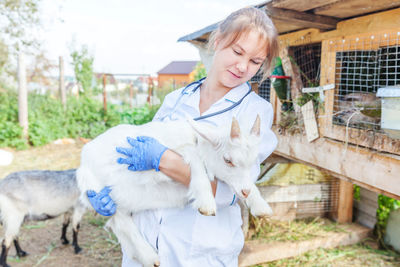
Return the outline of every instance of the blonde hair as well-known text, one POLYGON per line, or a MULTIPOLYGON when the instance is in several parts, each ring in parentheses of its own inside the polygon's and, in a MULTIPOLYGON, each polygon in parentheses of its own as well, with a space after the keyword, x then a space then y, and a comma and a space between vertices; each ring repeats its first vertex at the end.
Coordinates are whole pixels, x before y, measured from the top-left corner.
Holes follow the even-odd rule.
POLYGON ((232 13, 223 21, 219 23, 218 28, 211 33, 208 45, 210 50, 212 50, 216 40, 224 40, 227 47, 238 41, 243 34, 247 34, 253 30, 257 31, 260 35, 260 39, 265 41, 266 45, 266 54, 267 56, 260 69, 263 73, 261 82, 265 80, 270 74, 275 64, 275 59, 278 54, 278 33, 273 23, 263 10, 252 7, 243 8, 232 13))

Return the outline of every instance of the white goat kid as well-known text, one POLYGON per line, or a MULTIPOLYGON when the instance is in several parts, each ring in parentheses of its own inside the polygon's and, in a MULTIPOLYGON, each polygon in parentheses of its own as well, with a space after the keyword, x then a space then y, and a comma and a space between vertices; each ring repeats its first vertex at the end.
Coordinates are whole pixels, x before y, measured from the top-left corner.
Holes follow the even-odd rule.
POLYGON ((85 211, 85 207, 79 200, 80 193, 76 181, 76 169, 64 171, 30 171, 16 172, 9 175, 0 181, 0 203, 1 219, 4 229, 4 238, 2 244, 2 250, 0 258, 0 266, 7 267, 7 254, 12 242, 14 242, 17 254, 20 258, 28 254, 21 249, 17 238, 20 227, 24 220, 47 220, 58 216, 64 213, 64 222, 62 228, 61 240, 64 245, 69 243, 66 237, 66 231, 72 216, 73 238, 73 244, 75 253, 79 253, 81 249, 78 244, 77 238, 79 227, 79 223, 85 211))
POLYGON ((117 213, 111 217, 108 224, 118 238, 125 253, 129 256, 138 260, 145 266, 159 266, 159 261, 157 253, 142 237, 131 216, 137 212, 149 209, 177 207, 183 207, 191 200, 192 207, 199 210, 203 215, 216 215, 216 205, 210 183, 215 177, 229 185, 240 198, 245 199, 253 215, 258 216, 264 216, 272 214, 272 210, 261 196, 250 175, 250 171, 257 159, 260 130, 260 120, 258 115, 250 133, 241 134, 238 122, 234 118, 229 129, 213 127, 190 120, 164 123, 154 122, 139 126, 127 125, 120 125, 110 129, 87 144, 83 148, 81 158, 81 165, 77 171, 78 185, 82 193, 81 198, 90 207, 85 191, 92 189, 99 191, 105 186, 112 186, 112 191, 110 195, 117 205, 117 213), (156 139, 164 145, 180 154, 191 167, 191 179, 189 188, 171 179, 162 173, 154 171, 130 172, 125 165, 116 164, 116 159, 120 156, 114 148, 127 145, 125 136, 136 137, 141 135, 150 136, 156 139))

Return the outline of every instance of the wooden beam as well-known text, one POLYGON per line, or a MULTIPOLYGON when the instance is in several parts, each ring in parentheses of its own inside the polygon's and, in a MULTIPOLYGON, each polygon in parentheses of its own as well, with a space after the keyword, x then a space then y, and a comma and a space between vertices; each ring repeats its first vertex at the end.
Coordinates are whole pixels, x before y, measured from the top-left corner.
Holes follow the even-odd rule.
POLYGON ((400 20, 400 8, 391 10, 374 14, 341 21, 337 25, 337 29, 335 30, 325 32, 321 32, 317 29, 307 29, 281 35, 279 37, 281 44, 293 46, 324 41, 330 41, 330 39, 347 37, 345 38, 355 38, 360 37, 361 34, 376 34, 380 32, 383 34, 387 33, 391 31, 397 32, 399 30, 400 20))
POLYGON ((328 249, 343 246, 355 244, 362 241, 371 234, 372 230, 357 224, 351 224, 344 226, 338 226, 343 229, 343 231, 335 232, 331 232, 325 236, 316 237, 309 240, 292 242, 284 242, 280 241, 266 242, 262 239, 246 241, 244 246, 239 256, 239 267, 252 266, 267 262, 275 261, 286 258, 293 257, 303 254, 309 251, 316 250, 322 248, 328 249))
POLYGON ((375 1, 355 0, 347 0, 345 1, 338 1, 315 9, 314 12, 316 14, 342 18, 350 17, 354 17, 358 15, 375 12, 381 10, 393 9, 400 6, 400 0, 383 0, 375 1))
POLYGON ((325 138, 320 138, 309 144, 304 136, 277 135, 278 139, 278 146, 274 153, 290 159, 299 162, 313 166, 341 179, 350 181, 366 188, 393 198, 400 199, 400 178, 398 174, 400 173, 400 157, 385 153, 381 153, 364 148, 351 145, 346 146, 341 142, 325 138))
POLYGON ((268 163, 272 164, 283 163, 289 163, 293 162, 293 161, 285 157, 283 157, 279 155, 273 153, 262 163, 264 164, 268 163))
POLYGON ((331 29, 335 29, 337 24, 339 21, 338 19, 331 17, 324 16, 311 14, 292 10, 276 8, 271 3, 266 6, 266 11, 269 16, 273 19, 277 19, 286 21, 288 23, 294 24, 300 27, 305 28, 314 28, 326 30, 331 29))
POLYGON ((326 5, 331 4, 335 2, 338 2, 340 0, 310 0, 306 1, 290 0, 274 0, 272 4, 274 6, 272 7, 289 9, 299 11, 305 11, 310 10, 316 8, 322 7, 326 5))

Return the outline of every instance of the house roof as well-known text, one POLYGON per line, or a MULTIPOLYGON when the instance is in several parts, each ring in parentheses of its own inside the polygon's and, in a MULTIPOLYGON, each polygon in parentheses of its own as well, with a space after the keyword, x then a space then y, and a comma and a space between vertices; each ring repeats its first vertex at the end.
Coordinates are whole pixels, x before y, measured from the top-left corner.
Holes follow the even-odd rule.
POLYGON ((95 76, 97 80, 103 79, 103 75, 106 75, 108 82, 114 84, 116 83, 116 80, 113 74, 105 73, 94 73, 95 76))
POLYGON ((187 74, 191 73, 194 69, 198 61, 173 61, 167 65, 159 71, 156 73, 161 74, 187 74))
MULTIPOLYGON (((314 28, 324 30, 331 30, 336 29, 336 24, 342 20, 365 15, 381 11, 400 7, 400 0, 381 0, 377 1, 363 0, 327 0, 323 1, 319 0, 269 0, 253 6, 266 12, 272 20, 280 34, 288 33, 294 31, 310 28, 314 28)), ((207 41, 210 34, 213 30, 217 28, 218 24, 217 22, 202 29, 179 38, 178 41, 187 41, 195 43, 203 43, 207 41)))

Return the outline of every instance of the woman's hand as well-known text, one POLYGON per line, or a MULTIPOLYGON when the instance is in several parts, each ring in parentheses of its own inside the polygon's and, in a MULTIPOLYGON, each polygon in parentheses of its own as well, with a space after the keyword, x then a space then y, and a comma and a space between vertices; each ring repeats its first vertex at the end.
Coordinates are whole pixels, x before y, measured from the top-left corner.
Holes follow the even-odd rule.
POLYGON ((112 216, 116 211, 116 205, 109 195, 111 191, 110 187, 106 186, 98 193, 92 190, 88 190, 86 193, 90 203, 92 206, 96 211, 98 213, 104 216, 112 216))
POLYGON ((117 162, 120 164, 128 164, 128 170, 135 171, 143 171, 153 169, 159 171, 160 160, 163 154, 168 148, 159 143, 156 139, 146 136, 140 136, 135 139, 133 138, 127 137, 128 142, 132 147, 128 148, 122 147, 117 147, 116 151, 128 157, 126 158, 118 158, 117 162))

